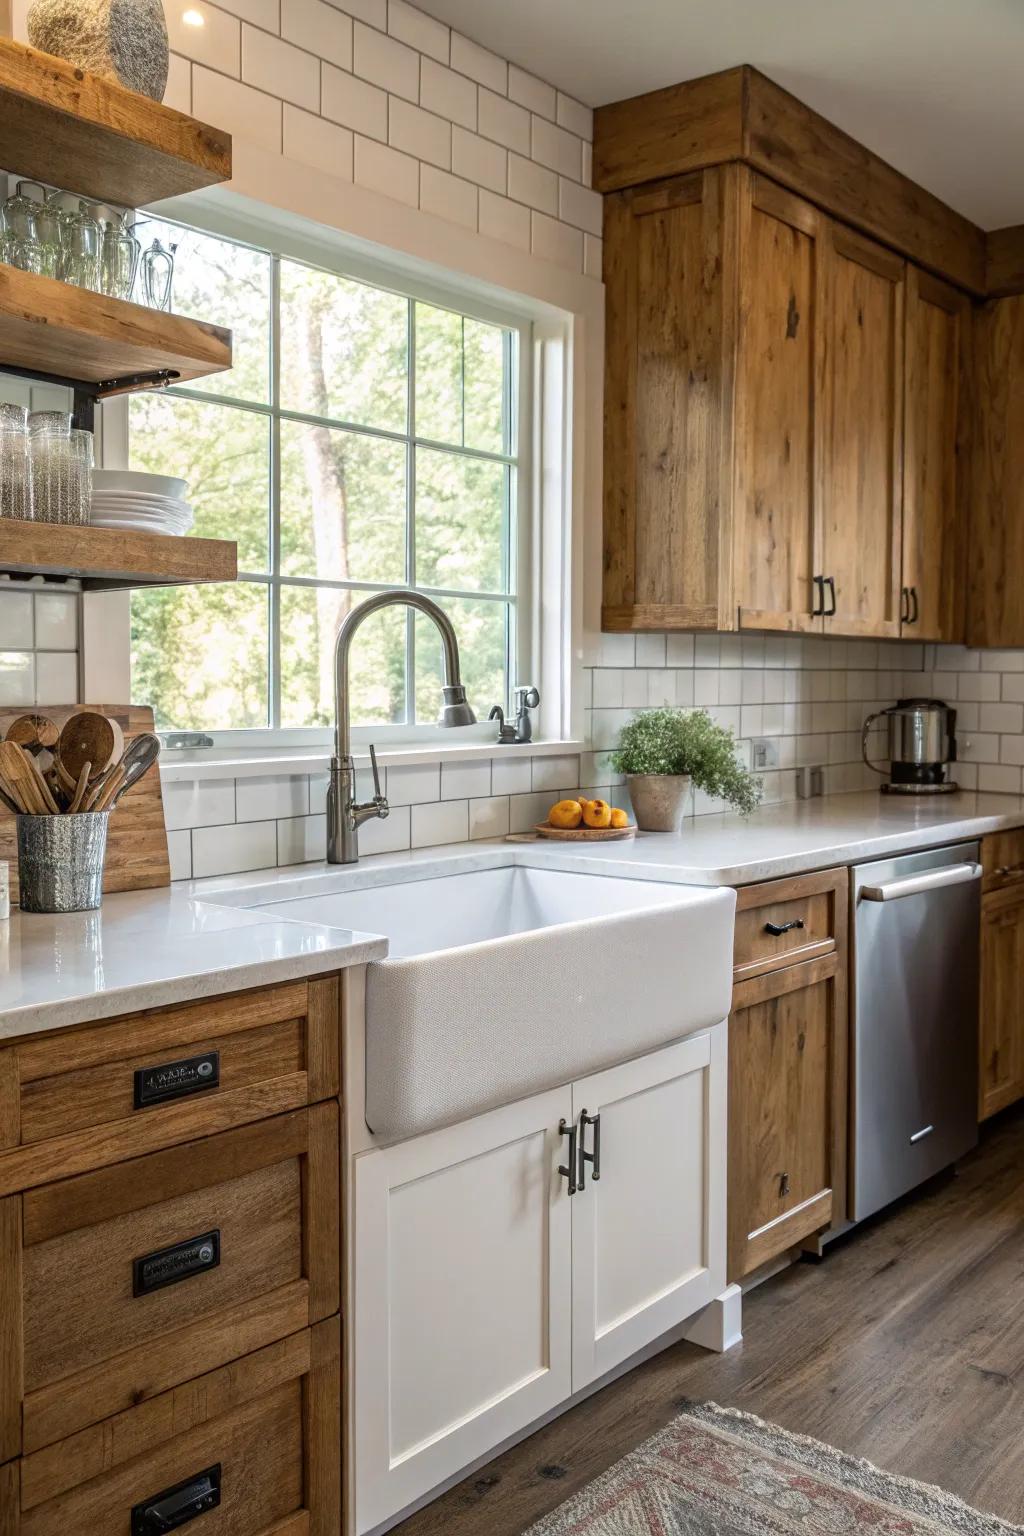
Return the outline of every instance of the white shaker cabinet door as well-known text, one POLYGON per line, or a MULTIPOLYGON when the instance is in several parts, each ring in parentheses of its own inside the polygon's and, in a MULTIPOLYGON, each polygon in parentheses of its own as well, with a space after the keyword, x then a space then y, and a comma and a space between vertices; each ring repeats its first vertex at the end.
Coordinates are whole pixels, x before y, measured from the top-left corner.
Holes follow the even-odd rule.
POLYGON ((635 1061, 597 1073, 573 1084, 573 1114, 580 1123, 581 1150, 594 1155, 599 1136, 600 1163, 583 1162, 583 1186, 573 1199, 573 1390, 580 1390, 706 1305, 725 1288, 726 1030, 725 1023, 635 1061))
POLYGON ((572 1121, 572 1089, 565 1087, 495 1110, 471 1121, 358 1157, 355 1164, 354 1429, 356 1531, 368 1531, 571 1395, 571 1202, 558 1166, 568 1163, 569 1138, 559 1135, 559 1121, 572 1121))

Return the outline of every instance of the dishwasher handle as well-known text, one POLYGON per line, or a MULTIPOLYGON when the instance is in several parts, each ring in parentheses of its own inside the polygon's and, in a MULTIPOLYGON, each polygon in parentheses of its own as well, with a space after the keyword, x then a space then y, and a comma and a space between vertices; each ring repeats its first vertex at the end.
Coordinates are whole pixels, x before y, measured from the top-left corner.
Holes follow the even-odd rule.
POLYGON ((898 879, 878 885, 862 887, 859 893, 860 898, 870 901, 888 901, 939 890, 945 887, 978 881, 982 875, 982 865, 975 862, 965 862, 926 871, 921 874, 898 879))

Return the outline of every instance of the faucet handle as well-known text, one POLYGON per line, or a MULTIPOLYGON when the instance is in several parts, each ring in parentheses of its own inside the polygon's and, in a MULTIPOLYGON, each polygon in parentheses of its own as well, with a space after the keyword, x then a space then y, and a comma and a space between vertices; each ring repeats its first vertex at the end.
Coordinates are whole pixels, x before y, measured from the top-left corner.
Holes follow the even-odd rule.
POLYGON ((375 800, 379 802, 384 798, 382 794, 379 772, 375 748, 374 744, 370 744, 369 749, 369 754, 371 762, 375 800))

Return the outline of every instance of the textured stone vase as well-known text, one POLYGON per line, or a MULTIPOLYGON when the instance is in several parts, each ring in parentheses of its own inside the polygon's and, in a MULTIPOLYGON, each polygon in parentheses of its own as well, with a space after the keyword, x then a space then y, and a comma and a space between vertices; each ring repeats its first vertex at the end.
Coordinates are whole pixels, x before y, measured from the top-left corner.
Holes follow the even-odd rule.
POLYGON ((680 833, 691 781, 686 775, 627 775, 627 784, 638 828, 645 831, 680 833))
POLYGON ((162 0, 32 0, 27 19, 28 38, 33 47, 62 58, 105 79, 112 80, 161 102, 166 87, 169 63, 169 44, 162 0))

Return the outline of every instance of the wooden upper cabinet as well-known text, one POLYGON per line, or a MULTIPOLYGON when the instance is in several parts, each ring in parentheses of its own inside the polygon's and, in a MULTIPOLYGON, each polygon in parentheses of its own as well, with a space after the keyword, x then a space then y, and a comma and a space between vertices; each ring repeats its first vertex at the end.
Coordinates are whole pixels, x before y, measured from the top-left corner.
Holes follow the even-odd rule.
POLYGON ((963 637, 965 589, 962 578, 964 555, 958 439, 961 428, 961 372, 965 360, 971 305, 966 295, 911 265, 907 270, 905 341, 903 514, 902 521, 902 634, 916 640, 954 642, 963 637))
POLYGON ((714 169, 615 194, 605 204, 605 277, 607 297, 605 424, 604 628, 608 630, 659 630, 734 627, 719 599, 729 586, 721 530, 721 468, 727 423, 722 260, 725 176, 714 169))
POLYGON ((823 488, 824 524, 822 568, 826 579, 825 630, 847 635, 899 636, 900 628, 905 263, 886 249, 831 223, 829 263, 827 406, 825 465, 823 488))
POLYGON ((822 465, 820 444, 821 406, 824 372, 825 267, 823 247, 824 218, 814 207, 759 175, 742 170, 739 203, 739 316, 735 391, 733 512, 735 531, 735 588, 741 628, 822 632, 820 592, 814 578, 821 569, 820 480, 822 465))
POLYGON ((967 640, 973 646, 1017 647, 1024 645, 1024 585, 1019 576, 1024 567, 1024 295, 988 302, 974 316, 974 395, 971 492, 971 561, 967 640))

